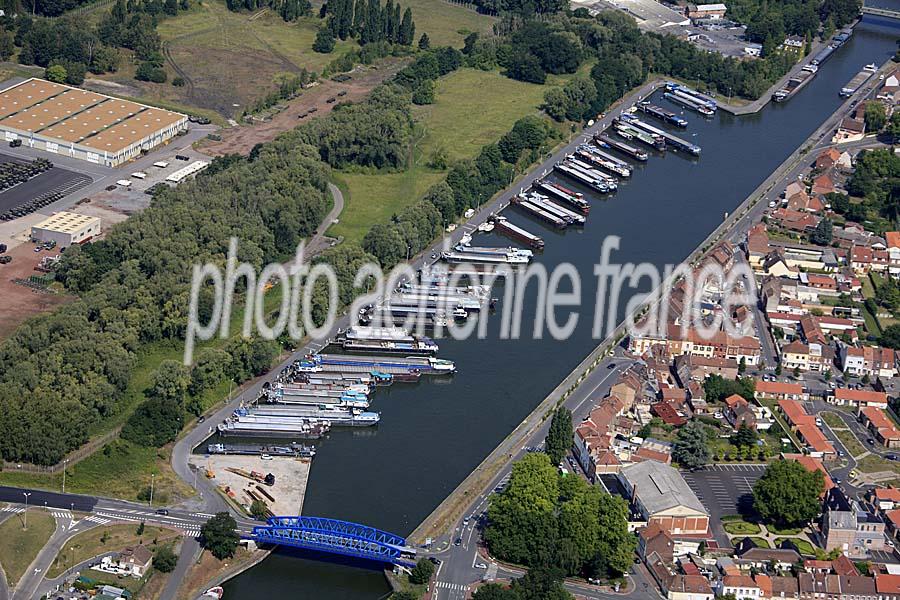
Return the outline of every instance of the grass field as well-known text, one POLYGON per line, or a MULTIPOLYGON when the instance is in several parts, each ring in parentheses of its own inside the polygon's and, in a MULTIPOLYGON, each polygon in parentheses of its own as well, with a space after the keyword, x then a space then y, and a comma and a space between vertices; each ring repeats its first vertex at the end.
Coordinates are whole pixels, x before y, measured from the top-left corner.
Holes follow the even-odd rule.
POLYGON ((830 427, 835 428, 845 428, 847 427, 846 423, 842 420, 840 416, 834 413, 830 412, 821 413, 822 418, 830 427))
POLYGON ((423 32, 427 31, 432 47, 450 45, 457 47, 462 47, 464 38, 471 32, 489 33, 496 18, 479 14, 474 10, 450 3, 445 0, 400 0, 399 3, 404 10, 408 5, 412 10, 416 27, 415 36, 416 42, 423 32))
POLYGON ((27 515, 28 530, 23 530, 24 514, 15 514, 4 521, 0 526, 0 541, 0 564, 3 568, 10 586, 14 586, 26 571, 33 560, 52 535, 56 527, 54 519, 50 513, 44 510, 36 509, 29 509, 27 515))
POLYGON ((866 451, 865 448, 858 441, 852 431, 848 430, 839 430, 834 432, 852 456, 857 456, 866 451))
POLYGON ((888 460, 876 455, 868 455, 858 461, 856 470, 865 473, 873 473, 889 471, 900 474, 900 463, 888 460))
POLYGON ((536 113, 546 91, 550 87, 514 81, 495 71, 488 72, 471 69, 461 69, 437 81, 435 104, 415 108, 418 136, 411 157, 410 169, 397 173, 340 173, 338 177, 343 185, 346 205, 339 224, 331 226, 329 235, 342 236, 349 240, 360 240, 374 222, 385 222, 394 214, 413 203, 432 185, 442 180, 446 172, 427 167, 431 154, 438 149, 444 149, 451 161, 475 157, 483 146, 498 139, 511 129, 516 120, 526 115, 536 113), (479 98, 479 110, 474 112, 470 108, 474 97, 479 98))
POLYGON ((150 526, 145 526, 142 536, 137 534, 138 524, 97 527, 77 535, 69 540, 62 551, 57 555, 48 571, 47 575, 53 579, 72 566, 104 553, 115 551, 120 551, 127 547, 142 544, 152 551, 159 545, 165 545, 175 543, 180 537, 180 533, 174 530, 150 526))

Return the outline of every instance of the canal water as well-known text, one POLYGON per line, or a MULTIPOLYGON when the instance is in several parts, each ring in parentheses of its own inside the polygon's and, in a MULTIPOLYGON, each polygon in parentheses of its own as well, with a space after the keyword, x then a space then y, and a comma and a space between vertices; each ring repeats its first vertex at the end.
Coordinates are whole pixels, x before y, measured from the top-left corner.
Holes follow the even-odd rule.
MULTIPOLYGON (((567 340, 531 339, 532 318, 525 316, 521 340, 499 340, 499 319, 491 319, 488 339, 463 341, 442 339, 440 357, 455 360, 459 372, 451 378, 396 385, 376 392, 372 405, 383 417, 376 429, 336 430, 321 444, 311 470, 303 513, 355 521, 400 534, 407 534, 598 344, 591 334, 596 283, 592 274, 605 236, 620 235, 622 244, 612 261, 662 265, 681 262, 710 232, 841 104, 838 92, 866 63, 881 64, 895 52, 900 29, 867 18, 857 29, 851 40, 830 58, 807 87, 785 104, 771 104, 757 114, 737 118, 723 112, 708 120, 686 111, 689 127, 675 133, 703 147, 699 160, 675 153, 653 156, 608 199, 595 198, 585 228, 554 232, 511 207, 504 212, 510 220, 545 238, 547 248, 535 259, 550 268, 570 261, 581 273, 584 305, 576 332, 567 340)), ((224 586, 227 600, 254 600, 258 598, 374 599, 384 597, 389 590, 379 569, 350 562, 309 560, 300 553, 281 550, 224 586)), ((509 243, 492 234, 475 239, 481 245, 509 243)), ((624 290, 617 316, 622 315, 630 291, 624 290)), ((673 111, 681 110, 657 97, 657 103, 673 111)), ((533 315, 534 305, 526 301, 524 315, 533 315)), ((560 323, 566 319, 563 311, 558 311, 560 323)))

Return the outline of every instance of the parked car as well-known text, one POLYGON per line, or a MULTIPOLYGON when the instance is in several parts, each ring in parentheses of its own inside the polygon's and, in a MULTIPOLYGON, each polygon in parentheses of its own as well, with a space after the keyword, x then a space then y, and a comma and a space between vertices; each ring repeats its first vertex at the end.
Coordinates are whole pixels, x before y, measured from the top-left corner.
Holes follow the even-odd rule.
POLYGON ((895 454, 889 454, 885 455, 885 457, 887 460, 894 461, 898 461, 898 456, 895 454))
POLYGON ((7 264, 11 262, 12 261, 12 257, 8 255, 3 255, 5 256, 0 256, 0 264, 7 264))
POLYGON ((460 546, 461 544, 461 538, 459 537, 455 539, 454 544, 456 546, 460 546))
POLYGON ((871 446, 873 446, 875 445, 875 441, 873 438, 869 438, 865 441, 871 446))
POLYGON ((9 146, 14 148, 22 146, 22 140, 17 138, 17 139, 12 140, 9 142, 9 146))
POLYGON ((190 160, 190 157, 184 155, 180 155, 180 154, 175 156, 176 159, 182 161, 186 161, 190 160))
POLYGON ((4 244, 0 243, 0 254, 5 253, 7 250, 7 244, 4 244))
POLYGON ((155 513, 163 516, 167 516, 169 515, 169 511, 168 510, 163 508, 164 509, 157 509, 155 513))
POLYGON ((112 191, 117 189, 117 186, 115 185, 109 185, 105 188, 107 192, 108 191, 112 191))

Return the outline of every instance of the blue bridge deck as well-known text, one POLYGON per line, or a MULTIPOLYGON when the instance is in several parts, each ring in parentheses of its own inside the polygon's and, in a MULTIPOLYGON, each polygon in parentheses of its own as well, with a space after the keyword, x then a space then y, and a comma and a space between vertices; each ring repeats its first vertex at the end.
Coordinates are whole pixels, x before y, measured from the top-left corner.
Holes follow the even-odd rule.
POLYGON ((360 524, 327 518, 299 516, 275 516, 268 519, 266 525, 255 526, 252 531, 251 538, 258 543, 282 545, 407 566, 414 566, 416 550, 407 546, 403 537, 360 524))

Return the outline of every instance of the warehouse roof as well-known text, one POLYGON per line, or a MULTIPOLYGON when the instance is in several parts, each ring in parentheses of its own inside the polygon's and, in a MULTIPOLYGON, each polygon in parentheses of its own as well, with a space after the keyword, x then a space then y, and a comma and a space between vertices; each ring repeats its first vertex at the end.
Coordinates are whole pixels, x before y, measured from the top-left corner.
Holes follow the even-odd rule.
POLYGON ((632 488, 636 488, 636 493, 642 503, 649 513, 653 514, 681 506, 689 508, 703 514, 708 514, 705 508, 677 470, 667 465, 654 461, 646 461, 624 467, 621 472, 630 484, 632 488))
POLYGON ((64 233, 71 233, 76 232, 86 226, 100 221, 98 217, 86 215, 64 211, 60 211, 37 224, 32 227, 36 229, 41 229, 64 233))
POLYGON ((24 133, 36 133, 48 138, 53 138, 63 143, 74 143, 103 152, 116 153, 163 129, 170 127, 185 119, 185 115, 170 111, 153 108, 137 103, 38 79, 29 79, 0 92, 0 127, 24 133))

